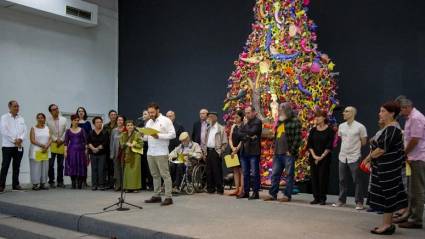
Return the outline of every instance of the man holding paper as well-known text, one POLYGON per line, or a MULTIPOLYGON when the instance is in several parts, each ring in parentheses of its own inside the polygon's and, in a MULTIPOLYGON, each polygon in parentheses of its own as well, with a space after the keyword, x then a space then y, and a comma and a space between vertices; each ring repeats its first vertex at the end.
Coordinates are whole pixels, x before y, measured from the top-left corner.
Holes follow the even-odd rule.
POLYGON ((47 125, 50 131, 52 141, 51 148, 51 156, 49 160, 49 168, 48 172, 49 178, 49 184, 51 188, 55 188, 55 173, 54 169, 55 159, 57 164, 57 186, 64 188, 63 174, 64 168, 63 164, 64 158, 64 142, 67 123, 66 118, 60 115, 59 107, 55 104, 51 104, 48 108, 51 115, 47 121, 47 125))
POLYGON ((172 183, 169 168, 168 158, 169 152, 168 146, 170 140, 175 138, 176 136, 175 130, 172 121, 168 118, 160 114, 159 105, 152 103, 148 106, 148 112, 150 119, 146 124, 144 129, 140 130, 144 138, 148 140, 149 148, 147 154, 148 163, 154 182, 154 196, 150 199, 145 201, 145 203, 161 203, 161 206, 165 206, 173 204, 172 197, 172 183), (161 191, 161 177, 164 181, 165 189, 165 199, 163 202, 160 195, 161 191))

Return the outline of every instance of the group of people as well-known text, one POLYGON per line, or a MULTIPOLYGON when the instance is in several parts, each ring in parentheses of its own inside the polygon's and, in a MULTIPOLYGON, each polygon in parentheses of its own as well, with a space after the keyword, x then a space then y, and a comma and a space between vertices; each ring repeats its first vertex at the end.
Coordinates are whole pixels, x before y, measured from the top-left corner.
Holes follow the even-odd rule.
MULTIPOLYGON (((87 166, 91 162, 93 190, 113 188, 117 190, 123 189, 129 192, 136 192, 141 189, 153 189, 154 195, 145 203, 160 203, 165 206, 173 204, 172 193, 178 190, 186 167, 190 167, 202 160, 206 163, 206 192, 224 194, 222 165, 224 156, 237 157, 239 163, 229 169, 233 171, 235 190, 227 194, 240 199, 247 198, 251 200, 259 199, 261 142, 263 135, 262 122, 252 105, 235 113, 229 130, 218 122, 218 113, 203 109, 199 112, 200 120, 194 124, 191 136, 175 119, 175 113, 170 111, 163 117, 157 104, 151 103, 138 122, 128 120, 112 109, 109 113, 110 122, 104 125, 102 117, 95 117, 88 123, 86 110, 81 106, 71 118, 71 126, 67 128, 66 119, 60 115, 58 106, 54 103, 48 107, 50 115, 48 120, 43 113, 36 114, 37 124, 30 129, 30 145, 29 153, 31 178, 34 190, 47 189, 47 183, 52 187, 64 187, 63 174, 72 178, 72 188, 81 188, 86 184, 87 166), (155 130, 154 134, 144 135, 140 128, 147 128, 155 130), (183 158, 186 164, 172 163, 183 158), (57 167, 55 185, 55 160, 57 167), (163 186, 165 198, 161 198, 163 186)), ((365 197, 371 211, 383 213, 383 224, 370 231, 375 234, 392 234, 395 230, 394 222, 405 228, 422 228, 425 185, 425 118, 406 97, 400 97, 395 100, 381 105, 379 113, 380 130, 368 141, 367 127, 354 119, 357 113, 356 107, 346 107, 343 112, 344 123, 340 124, 336 133, 328 121, 328 112, 321 110, 315 111, 315 126, 310 129, 306 146, 308 150, 313 197, 311 204, 326 205, 332 152, 338 140, 342 141, 339 156, 339 200, 331 206, 341 207, 346 204, 349 178, 354 181, 356 209, 363 210, 365 197), (371 170, 369 186, 362 180, 359 164, 371 170), (370 144, 370 152, 362 159, 362 147, 370 144), (411 169, 411 175, 406 175, 406 168, 411 169)), ((295 162, 299 156, 299 150, 303 144, 301 125, 296 113, 290 103, 281 103, 278 109, 278 118, 273 131, 274 145, 274 155, 270 189, 264 201, 291 202, 294 183, 295 162), (283 197, 277 198, 284 170, 286 175, 283 197)), ((19 103, 13 100, 8 103, 9 112, 1 117, 2 150, 3 158, 0 180, 0 192, 4 191, 7 172, 12 161, 13 173, 12 190, 21 190, 19 183, 19 168, 23 153, 23 142, 28 134, 24 119, 19 114, 19 103)))

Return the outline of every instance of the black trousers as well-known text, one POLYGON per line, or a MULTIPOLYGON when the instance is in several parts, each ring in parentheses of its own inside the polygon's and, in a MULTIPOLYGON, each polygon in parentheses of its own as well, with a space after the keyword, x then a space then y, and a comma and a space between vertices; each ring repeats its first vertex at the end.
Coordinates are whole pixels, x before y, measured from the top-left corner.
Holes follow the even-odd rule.
POLYGON ((54 168, 55 160, 56 158, 57 166, 57 183, 59 184, 63 184, 64 180, 63 181, 64 169, 64 164, 63 166, 64 160, 64 155, 62 154, 51 153, 51 157, 49 160, 49 168, 48 172, 49 180, 49 184, 53 184, 55 181, 55 172, 54 168))
POLYGON ((103 177, 104 183, 105 185, 103 186, 113 188, 114 184, 114 163, 113 159, 110 159, 109 156, 109 152, 108 150, 105 157, 103 177))
POLYGON ((327 199, 326 194, 327 196, 329 180, 330 166, 331 159, 328 157, 318 162, 317 166, 314 162, 314 160, 309 159, 310 165, 310 169, 312 185, 312 190, 314 198, 317 201, 326 201, 327 199))
POLYGON ((208 148, 207 150, 206 165, 207 187, 207 191, 211 193, 216 191, 220 193, 224 192, 223 181, 223 177, 222 160, 220 156, 216 151, 215 149, 208 148))
POLYGON ((185 170, 185 166, 184 164, 180 164, 170 163, 170 172, 173 184, 173 187, 179 187, 182 181, 185 170))
POLYGON ((148 186, 151 189, 153 189, 153 179, 151 175, 147 159, 148 143, 146 142, 144 142, 143 147, 143 154, 141 157, 141 177, 142 183, 141 181, 142 190, 146 190, 148 186))
POLYGON ((19 185, 19 178, 20 166, 24 151, 22 147, 20 152, 18 148, 19 147, 2 147, 2 164, 0 174, 0 186, 5 187, 6 180, 11 161, 13 160, 12 166, 13 170, 12 179, 12 186, 14 187, 19 185))
POLYGON ((106 156, 105 154, 101 155, 97 155, 91 154, 90 157, 91 161, 92 181, 92 187, 104 187, 104 178, 105 166, 106 156))

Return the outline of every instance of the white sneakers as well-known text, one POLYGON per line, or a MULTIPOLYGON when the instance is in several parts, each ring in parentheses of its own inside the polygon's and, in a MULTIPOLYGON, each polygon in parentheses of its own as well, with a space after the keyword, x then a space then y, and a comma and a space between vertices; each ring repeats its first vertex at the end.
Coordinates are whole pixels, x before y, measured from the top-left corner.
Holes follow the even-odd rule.
MULTIPOLYGON (((332 204, 332 207, 344 207, 346 204, 339 201, 337 202, 332 204)), ((355 209, 359 211, 362 210, 366 209, 365 208, 363 204, 361 203, 357 203, 355 209)))
POLYGON ((343 203, 339 201, 337 202, 332 204, 332 207, 341 207, 345 206, 345 203, 343 203))
POLYGON ((364 210, 365 208, 363 204, 361 203, 357 203, 356 207, 355 208, 355 209, 361 211, 359 210, 364 210))

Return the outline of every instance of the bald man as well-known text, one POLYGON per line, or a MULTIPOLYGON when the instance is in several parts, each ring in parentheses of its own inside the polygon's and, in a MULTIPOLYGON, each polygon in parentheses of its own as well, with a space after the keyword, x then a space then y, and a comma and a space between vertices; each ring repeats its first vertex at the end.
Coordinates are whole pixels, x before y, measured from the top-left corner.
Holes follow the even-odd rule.
POLYGON ((192 140, 200 145, 202 145, 206 143, 205 140, 205 136, 207 129, 208 124, 207 122, 208 114, 208 110, 206 109, 201 109, 199 113, 199 116, 200 120, 194 123, 192 133, 192 140))
POLYGON ((364 196, 366 184, 361 179, 359 168, 359 164, 361 156, 361 147, 367 144, 367 132, 365 126, 354 119, 357 113, 356 107, 348 106, 343 112, 344 123, 340 124, 338 131, 338 135, 341 139, 341 147, 339 157, 339 199, 337 203, 333 204, 334 207, 340 207, 345 205, 348 191, 348 178, 351 177, 355 185, 355 194, 356 210, 363 210, 364 196))

